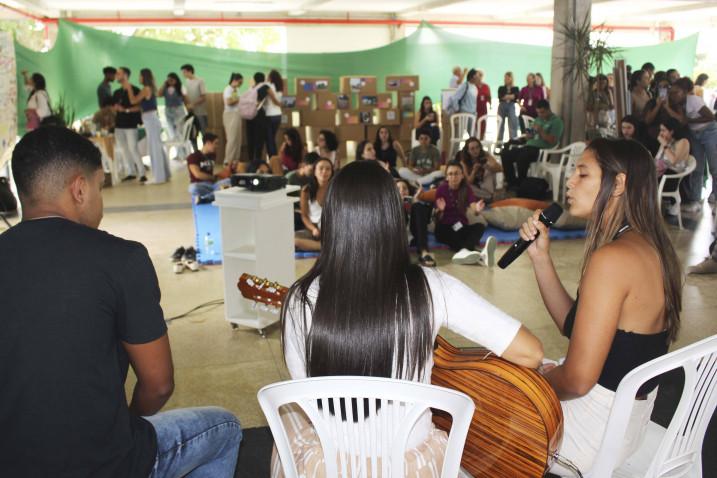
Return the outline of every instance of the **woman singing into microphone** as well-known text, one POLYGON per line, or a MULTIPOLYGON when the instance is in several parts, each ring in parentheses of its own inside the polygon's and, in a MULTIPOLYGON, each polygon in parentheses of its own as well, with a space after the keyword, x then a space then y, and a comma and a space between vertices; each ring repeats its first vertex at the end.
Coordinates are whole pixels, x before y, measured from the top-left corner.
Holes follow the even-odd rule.
MULTIPOLYGON (((681 304, 681 271, 677 257, 661 220, 658 207, 654 163, 649 152, 636 141, 597 139, 591 143, 577 163, 577 168, 568 181, 568 204, 571 215, 588 219, 589 225, 577 297, 574 301, 560 281, 549 253, 548 229, 537 220, 539 212, 521 228, 521 237, 526 240, 536 239, 528 249, 543 300, 559 331, 570 339, 567 356, 559 366, 545 366, 544 374, 560 398, 565 419, 564 439, 559 453, 584 473, 590 469, 600 445, 616 389, 622 378, 633 369, 667 352, 679 329, 681 304)), ((657 383, 651 380, 638 391, 619 463, 635 451, 652 410, 657 383)), ((558 475, 575 476, 567 469, 557 463, 550 471, 558 475)))

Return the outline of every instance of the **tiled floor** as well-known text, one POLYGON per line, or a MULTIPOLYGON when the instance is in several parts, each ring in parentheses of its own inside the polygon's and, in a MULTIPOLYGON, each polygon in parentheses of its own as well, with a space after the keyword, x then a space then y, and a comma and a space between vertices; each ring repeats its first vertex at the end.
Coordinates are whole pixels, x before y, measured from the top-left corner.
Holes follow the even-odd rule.
MULTIPOLYGON (((219 405, 227 408, 239 416, 245 428, 266 425, 256 399, 256 393, 262 385, 288 378, 282 359, 279 329, 275 327, 269 328, 265 339, 252 330, 234 330, 223 320, 223 307, 216 307, 172 322, 169 328, 176 373, 176 390, 167 408, 201 405, 219 405)), ((162 292, 162 304, 167 318, 183 313, 197 305, 222 297, 223 280, 221 266, 207 267, 196 273, 173 274, 168 257, 177 246, 193 244, 194 230, 184 171, 177 164, 174 179, 167 185, 143 186, 133 183, 106 189, 104 196, 106 212, 101 228, 124 238, 140 241, 147 247, 156 267, 162 292)), ((496 305, 520 320, 542 340, 548 357, 557 358, 565 353, 567 341, 559 335, 542 304, 528 259, 521 257, 507 270, 451 265, 448 252, 438 251, 439 268, 456 276, 496 305)), ((681 333, 676 348, 717 333, 717 276, 688 276, 685 283, 681 333)), ((695 264, 703 258, 710 240, 710 221, 708 217, 697 221, 695 232, 669 227, 683 265, 695 264)), ((576 289, 582 252, 582 241, 572 240, 552 243, 558 271, 569 291, 576 289)), ((313 260, 297 260, 296 266, 297 277, 309 269, 313 260)), ((460 345, 468 342, 444 330, 446 337, 460 345)), ((499 255, 506 248, 498 246, 499 255)), ((131 390, 132 379, 126 389, 131 390)))

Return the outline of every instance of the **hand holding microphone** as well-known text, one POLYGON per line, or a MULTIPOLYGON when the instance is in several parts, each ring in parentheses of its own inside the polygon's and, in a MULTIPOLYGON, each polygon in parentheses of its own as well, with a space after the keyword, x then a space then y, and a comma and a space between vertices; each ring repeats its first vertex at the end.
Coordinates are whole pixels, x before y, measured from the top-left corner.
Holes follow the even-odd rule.
POLYGON ((499 267, 504 269, 510 264, 527 249, 530 256, 534 258, 541 254, 547 254, 549 246, 548 228, 559 218, 563 211, 561 205, 554 203, 544 210, 536 210, 531 219, 522 225, 520 229, 520 234, 521 238, 512 245, 501 258, 498 262, 499 267))

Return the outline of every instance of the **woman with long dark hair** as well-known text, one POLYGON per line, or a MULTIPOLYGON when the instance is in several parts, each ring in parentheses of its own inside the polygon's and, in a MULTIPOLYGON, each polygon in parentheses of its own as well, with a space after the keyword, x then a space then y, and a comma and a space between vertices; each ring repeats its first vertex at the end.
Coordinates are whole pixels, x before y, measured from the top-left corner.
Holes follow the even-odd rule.
POLYGON ((467 139, 462 150, 457 153, 455 159, 463 166, 464 174, 467 182, 470 186, 477 197, 490 201, 492 200, 496 189, 496 174, 503 171, 502 165, 489 153, 483 148, 481 142, 475 136, 467 139))
POLYGON ((23 70, 22 72, 24 79, 26 88, 29 92, 25 111, 26 121, 26 131, 31 131, 39 127, 42 121, 52 115, 49 96, 46 90, 46 82, 44 76, 39 73, 33 73, 30 77, 27 71, 23 70))
POLYGON ((303 142, 297 129, 293 128, 288 128, 284 130, 282 144, 279 150, 279 154, 270 158, 270 165, 272 170, 272 174, 277 175, 283 175, 298 168, 304 157, 305 150, 303 142))
POLYGON ((135 95, 131 84, 128 80, 123 84, 132 105, 140 105, 142 112, 142 122, 144 126, 147 138, 147 144, 151 162, 151 168, 154 178, 151 184, 159 184, 167 182, 170 178, 170 169, 161 138, 161 125, 157 111, 157 91, 153 75, 151 70, 147 68, 140 69, 140 82, 143 86, 139 93, 135 95))
MULTIPOLYGON (((165 98, 165 115, 170 139, 175 140, 179 139, 183 133, 183 126, 187 113, 185 105, 185 96, 181 80, 176 73, 170 71, 165 81, 158 91, 156 96, 165 98)), ((181 145, 176 155, 180 158, 184 158, 188 153, 181 145)))
POLYGON ((313 174, 308 184, 302 188, 300 195, 300 209, 301 219, 305 229, 297 232, 295 236, 295 245, 297 249, 308 251, 317 251, 321 250, 322 237, 321 228, 321 221, 325 200, 329 185, 334 173, 334 168, 329 159, 325 158, 320 158, 315 162, 314 167, 313 174))
POLYGON ((414 127, 417 136, 418 131, 424 130, 428 129, 431 133, 431 143, 435 146, 440 138, 440 130, 438 116, 434 110, 432 101, 429 96, 424 96, 421 102, 419 111, 414 121, 414 127))
POLYGON ((374 142, 374 147, 377 159, 382 161, 388 164, 394 177, 398 177, 396 171, 397 159, 401 158, 402 164, 406 165, 406 158, 405 153, 399 141, 394 139, 389 128, 385 126, 380 126, 377 131, 374 142))
MULTIPOLYGON (((570 215, 588 219, 588 231, 577 296, 574 301, 560 281, 549 253, 549 230, 538 220, 539 210, 521 229, 521 238, 534 241, 528 249, 543 300, 559 331, 570 339, 567 355, 561 365, 544 368, 544 374, 561 400, 565 424, 560 455, 575 464, 584 474, 590 469, 600 445, 618 384, 634 368, 666 353, 670 344, 676 338, 680 322, 682 275, 679 261, 658 212, 656 178, 653 159, 648 151, 636 141, 599 139, 590 143, 569 179, 567 197, 570 215)), ((657 383, 653 379, 638 391, 619 462, 634 452, 649 420, 654 401, 657 383)), ((571 471, 555 464, 550 472, 573 477, 571 471)))
MULTIPOLYGON (((282 311, 282 340, 286 363, 292 379, 341 375, 385 377, 430 383, 433 345, 440 327, 446 326, 485 346, 506 359, 527 367, 537 367, 542 356, 541 343, 518 322, 505 314, 453 277, 434 269, 426 269, 411 263, 401 200, 392 177, 374 161, 356 161, 342 168, 330 184, 321 220, 322 238, 332 246, 324 248, 311 270, 292 286, 282 311)), ((414 448, 423 443, 426 470, 434 469, 445 448, 445 434, 434 429, 429 411, 418 422, 408 439, 408 447, 414 448)), ((293 406, 284 417, 298 464, 312 458, 310 446, 299 448, 296 439, 301 435, 306 446, 318 442, 306 417, 293 406)), ((408 476, 422 476, 419 470, 409 470, 408 476)))
POLYGON ((321 129, 317 137, 315 151, 320 157, 329 159, 335 169, 337 170, 341 167, 340 160, 337 155, 339 146, 339 142, 335 133, 327 129, 321 129))
POLYGON ((269 84, 268 96, 264 104, 264 110, 266 114, 266 140, 267 154, 270 158, 277 155, 276 137, 281 121, 281 101, 283 93, 284 84, 281 74, 276 70, 271 70, 268 75, 268 86, 269 84))

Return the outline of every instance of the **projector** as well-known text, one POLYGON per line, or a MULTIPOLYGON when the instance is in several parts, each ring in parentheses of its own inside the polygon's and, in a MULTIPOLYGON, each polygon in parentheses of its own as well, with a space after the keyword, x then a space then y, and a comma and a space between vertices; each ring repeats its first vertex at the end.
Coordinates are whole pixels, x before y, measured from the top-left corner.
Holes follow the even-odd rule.
POLYGON ((286 178, 282 176, 278 176, 267 174, 236 174, 231 176, 231 185, 245 188, 250 191, 267 192, 284 188, 287 184, 286 178))

